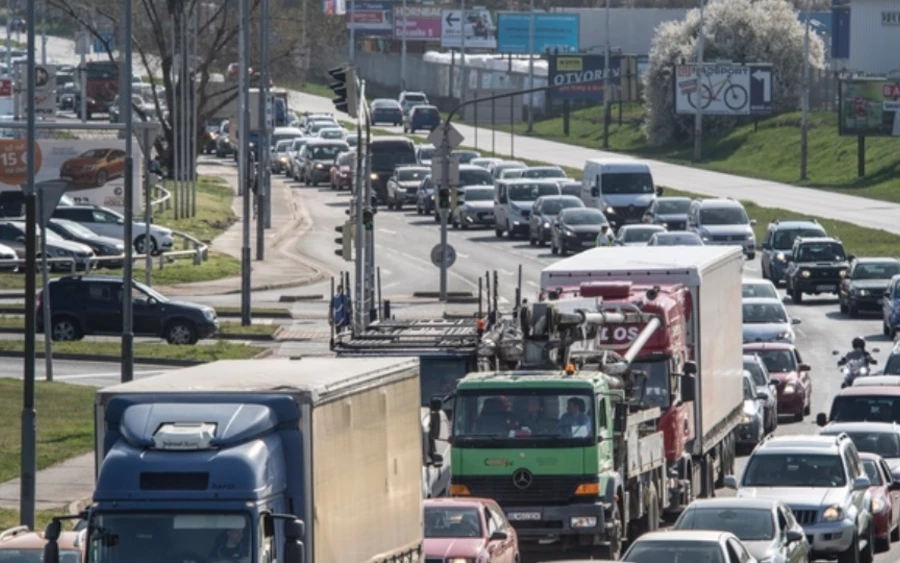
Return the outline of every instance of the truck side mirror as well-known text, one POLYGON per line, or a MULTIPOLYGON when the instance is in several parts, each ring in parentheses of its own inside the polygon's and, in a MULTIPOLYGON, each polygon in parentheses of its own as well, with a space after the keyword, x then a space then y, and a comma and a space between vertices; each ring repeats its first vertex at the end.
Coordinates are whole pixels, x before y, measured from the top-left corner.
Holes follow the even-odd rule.
POLYGON ((696 376, 697 372, 697 366, 695 362, 691 361, 686 361, 683 367, 683 371, 684 375, 692 376, 696 376))
POLYGON ((439 398, 436 397, 431 399, 430 404, 430 411, 428 435, 430 440, 436 440, 440 438, 440 433, 442 424, 441 413, 443 405, 443 401, 439 398))
POLYGON ((683 402, 690 402, 696 400, 696 378, 690 375, 683 375, 680 382, 681 392, 681 398, 683 402))
POLYGON ((443 466, 444 460, 443 455, 436 453, 431 453, 431 463, 432 467, 439 469, 443 466))
POLYGON ((285 562, 292 563, 304 563, 304 546, 302 540, 305 534, 305 527, 304 522, 298 519, 284 521, 284 534, 285 538, 283 546, 283 557, 285 562))
POLYGON ((592 186, 590 192, 592 197, 599 197, 599 192, 600 194, 599 188, 597 185, 593 185, 595 186, 592 186))
POLYGON ((614 432, 620 434, 624 433, 627 425, 628 405, 623 402, 616 403, 614 411, 614 432))
POLYGON ((49 563, 59 563, 59 551, 58 540, 61 534, 61 521, 55 518, 45 527, 44 538, 46 541, 43 554, 43 561, 49 563))

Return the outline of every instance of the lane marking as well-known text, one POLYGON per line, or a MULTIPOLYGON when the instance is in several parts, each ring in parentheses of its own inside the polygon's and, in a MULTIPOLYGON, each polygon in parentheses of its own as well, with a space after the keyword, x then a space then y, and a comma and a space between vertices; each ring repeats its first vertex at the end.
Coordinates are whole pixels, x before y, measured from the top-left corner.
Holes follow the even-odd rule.
POLYGON ((398 232, 382 228, 377 229, 377 232, 380 232, 391 235, 396 235, 397 233, 398 232))
POLYGON ((388 269, 382 267, 381 266, 380 271, 382 274, 382 275, 389 276, 392 274, 392 271, 388 269))
POLYGON ((468 259, 469 257, 469 255, 460 253, 457 253, 457 257, 465 259, 468 259))
POLYGON ((538 289, 540 288, 539 284, 531 280, 529 280, 525 282, 525 283, 530 286, 538 289))
POLYGON ((502 269, 498 269, 497 271, 503 275, 508 276, 513 276, 514 274, 515 273, 502 269))

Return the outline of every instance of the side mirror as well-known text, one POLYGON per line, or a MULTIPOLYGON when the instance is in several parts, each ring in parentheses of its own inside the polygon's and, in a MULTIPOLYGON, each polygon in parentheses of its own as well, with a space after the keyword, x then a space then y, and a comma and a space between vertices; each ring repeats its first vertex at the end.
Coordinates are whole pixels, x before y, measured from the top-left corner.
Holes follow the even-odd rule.
POLYGON ((685 375, 694 376, 697 374, 697 364, 692 361, 688 361, 684 363, 683 371, 685 375))
POLYGON ((791 321, 792 325, 798 325, 802 323, 802 320, 798 318, 792 318, 791 321))
POLYGON ((763 401, 768 399, 768 394, 766 393, 761 392, 756 395, 756 399, 759 400, 763 400, 763 401))
POLYGON ((900 481, 893 481, 889 486, 889 491, 893 492, 900 491, 900 481))
POLYGON ((504 541, 508 539, 508 534, 504 532, 500 531, 496 531, 492 533, 488 541, 504 541))
POLYGON ((764 250, 771 250, 772 248, 772 246, 770 244, 764 243, 761 245, 761 249, 764 250))
POLYGON ((680 382, 681 392, 681 399, 685 402, 690 402, 696 400, 696 379, 690 375, 683 375, 680 382))
POLYGON ((890 293, 889 291, 885 291, 883 295, 884 298, 890 299, 890 293))
POLYGON ((857 477, 853 482, 853 491, 864 491, 871 487, 871 481, 866 477, 857 477))
POLYGON ((628 406, 625 402, 620 402, 615 404, 614 421, 614 432, 621 434, 625 432, 627 426, 628 406))
POLYGON ((444 463, 443 455, 436 453, 431 453, 431 465, 436 468, 442 468, 444 463))
POLYGON ((800 364, 797 369, 801 372, 807 372, 811 371, 811 366, 810 366, 806 364, 800 364))
POLYGON ((660 186, 656 187, 656 195, 658 196, 662 196, 664 192, 664 188, 660 186))
POLYGON ((788 530, 786 533, 786 539, 787 543, 794 543, 802 541, 804 538, 804 534, 796 530, 788 530))
POLYGON ((779 382, 777 379, 771 379, 769 382, 770 385, 778 386, 779 382))
POLYGON ((816 418, 816 422, 818 426, 823 427, 827 425, 828 421, 827 417, 825 413, 818 413, 816 418))
POLYGON ((15 238, 16 242, 25 243, 26 241, 25 237, 20 237, 22 236, 15 238))
POLYGON ((753 226, 755 226, 757 224, 757 220, 755 219, 751 219, 750 221, 750 225, 753 226))
POLYGON ((737 480, 734 475, 726 475, 724 478, 724 487, 730 489, 737 490, 738 486, 737 480))
POLYGON ((439 398, 436 397, 431 399, 430 404, 430 411, 428 435, 430 440, 435 440, 439 439, 442 424, 441 413, 443 406, 443 401, 439 398))
POLYGON ((595 186, 591 188, 590 192, 592 197, 599 197, 600 192, 599 187, 595 186))
POLYGON ((848 261, 852 261, 856 259, 856 256, 852 254, 850 254, 846 256, 847 260, 848 261))

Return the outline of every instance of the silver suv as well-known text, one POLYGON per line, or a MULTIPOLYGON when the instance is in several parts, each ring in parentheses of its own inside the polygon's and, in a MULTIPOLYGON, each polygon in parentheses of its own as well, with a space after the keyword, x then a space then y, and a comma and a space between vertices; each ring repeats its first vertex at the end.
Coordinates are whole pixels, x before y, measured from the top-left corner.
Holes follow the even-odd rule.
POLYGON ((874 527, 870 510, 871 500, 869 493, 870 482, 860 461, 857 449, 848 435, 842 434, 835 436, 816 436, 798 435, 769 437, 755 449, 748 460, 740 482, 733 476, 725 477, 725 486, 736 490, 739 497, 780 499, 790 506, 796 519, 804 529, 811 548, 810 560, 837 558, 839 562, 872 562, 874 552, 874 527))
POLYGON ((748 259, 755 259, 756 241, 752 227, 756 224, 756 220, 750 219, 741 203, 730 199, 700 199, 692 201, 687 220, 687 230, 700 236, 705 245, 718 245, 741 246, 748 259))

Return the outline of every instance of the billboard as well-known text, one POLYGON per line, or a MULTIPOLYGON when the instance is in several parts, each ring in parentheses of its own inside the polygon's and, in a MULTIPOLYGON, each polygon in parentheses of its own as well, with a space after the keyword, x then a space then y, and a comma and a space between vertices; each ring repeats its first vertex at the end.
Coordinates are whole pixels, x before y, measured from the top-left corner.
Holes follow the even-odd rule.
MULTIPOLYGON (((558 86, 551 91, 552 98, 566 100, 588 100, 603 101, 603 87, 605 60, 604 55, 596 55, 576 54, 574 55, 549 55, 548 60, 548 84, 558 86)), ((622 56, 610 56, 610 68, 609 72, 610 84, 617 87, 620 85, 622 61, 622 56)))
POLYGON ((464 19, 461 10, 442 10, 441 17, 441 48, 461 48, 463 44, 463 36, 466 49, 496 50, 497 46, 497 31, 490 11, 484 8, 477 8, 466 11, 464 19))
POLYGON ((364 35, 393 35, 393 17, 394 3, 390 1, 357 1, 349 5, 347 11, 347 30, 353 29, 357 33, 364 35))
POLYGON ((843 136, 887 136, 896 137, 900 136, 900 80, 874 79, 861 78, 840 81, 839 134, 843 136))
POLYGON ((347 9, 347 5, 346 0, 322 0, 322 12, 324 15, 335 16, 339 16, 346 15, 347 9))
POLYGON ((529 53, 531 25, 531 20, 534 20, 534 31, 533 54, 540 54, 557 50, 562 53, 579 52, 579 24, 580 18, 578 14, 534 14, 515 12, 500 12, 497 18, 497 48, 500 53, 523 54, 529 53))
MULTIPOLYGON (((94 139, 90 140, 39 140, 35 148, 36 183, 62 180, 69 183, 65 193, 78 204, 106 206, 119 211, 124 211, 125 159, 124 140, 114 139, 94 139)), ((0 139, 0 191, 21 187, 27 181, 26 144, 25 139, 0 139)), ((141 213, 141 166, 133 166, 134 212, 141 213)), ((134 144, 133 158, 135 162, 143 162, 138 142, 134 144)))
MULTIPOLYGON (((34 100, 35 114, 40 118, 53 118, 56 114, 56 90, 57 86, 56 79, 57 69, 55 65, 36 65, 35 70, 35 93, 34 100)), ((26 85, 26 78, 27 61, 17 61, 13 67, 13 72, 16 112, 24 120, 27 110, 26 85)))
POLYGON ((430 6, 407 6, 404 12, 402 5, 396 5, 394 9, 394 39, 404 39, 408 41, 436 41, 440 39, 442 26, 441 21, 442 11, 440 7, 430 6))
POLYGON ((704 115, 751 116, 772 115, 772 65, 707 64, 700 67, 694 64, 676 66, 674 83, 675 109, 677 114, 694 115, 699 104, 704 115))

